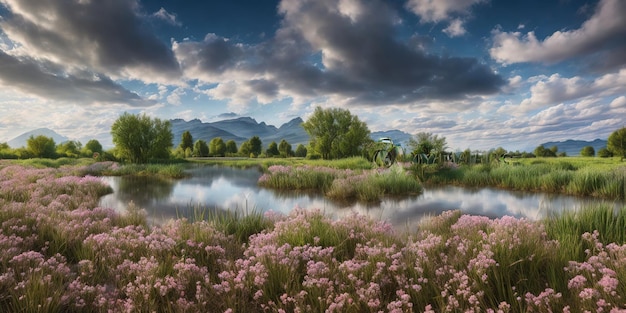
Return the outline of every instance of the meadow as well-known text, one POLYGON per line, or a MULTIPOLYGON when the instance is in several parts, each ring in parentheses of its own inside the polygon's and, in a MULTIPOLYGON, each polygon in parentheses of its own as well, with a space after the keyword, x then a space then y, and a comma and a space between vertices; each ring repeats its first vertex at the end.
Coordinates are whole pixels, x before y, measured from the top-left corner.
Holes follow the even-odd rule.
POLYGON ((205 215, 200 212, 192 219, 174 219, 162 225, 148 225, 144 209, 134 207, 123 213, 97 206, 99 197, 111 191, 101 180, 89 174, 116 170, 117 163, 94 163, 41 168, 29 165, 0 162, 0 271, 0 312, 388 312, 626 312, 626 239, 623 230, 626 225, 626 208, 593 207, 536 221, 506 217, 491 219, 450 211, 424 220, 416 229, 396 230, 388 223, 357 215, 333 221, 317 210, 296 209, 288 215, 266 213, 205 215))

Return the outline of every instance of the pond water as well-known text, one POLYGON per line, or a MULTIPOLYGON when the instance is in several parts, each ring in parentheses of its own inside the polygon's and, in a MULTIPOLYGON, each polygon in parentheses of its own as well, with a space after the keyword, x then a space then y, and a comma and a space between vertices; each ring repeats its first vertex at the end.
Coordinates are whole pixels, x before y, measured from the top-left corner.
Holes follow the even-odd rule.
MULTIPOLYGON (((436 215, 444 211, 458 209, 465 213, 492 217, 511 216, 535 220, 543 217, 550 213, 577 209, 590 204, 604 202, 600 200, 560 195, 511 191, 488 188, 472 189, 450 186, 434 188, 426 188, 422 194, 415 196, 383 199, 378 203, 340 202, 327 199, 320 193, 313 192, 279 191, 258 187, 257 182, 262 173, 257 169, 241 169, 217 166, 202 166, 190 170, 191 177, 179 180, 150 177, 103 177, 102 179, 112 187, 114 192, 101 198, 100 206, 114 208, 122 213, 132 201, 136 207, 146 209, 150 222, 158 223, 171 218, 193 215, 194 207, 204 210, 237 210, 243 213, 254 211, 271 211, 287 213, 297 207, 308 209, 319 209, 335 219, 355 212, 388 221, 397 227, 409 227, 425 216, 436 215)), ((626 204, 608 201, 607 204, 620 207, 626 204)))

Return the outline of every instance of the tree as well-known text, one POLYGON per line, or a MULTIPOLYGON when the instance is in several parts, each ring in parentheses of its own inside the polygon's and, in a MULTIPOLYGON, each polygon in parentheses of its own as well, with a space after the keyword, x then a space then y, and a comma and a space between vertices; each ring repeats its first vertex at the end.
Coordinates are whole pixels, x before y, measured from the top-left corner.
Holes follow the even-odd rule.
POLYGON ((214 156, 225 156, 226 146, 222 138, 220 137, 216 137, 211 140, 209 144, 209 155, 214 156))
POLYGON ((238 152, 241 156, 248 157, 251 153, 251 146, 249 141, 244 141, 239 148, 238 152))
POLYGON ((31 135, 27 141, 27 150, 31 153, 33 157, 46 158, 55 158, 55 149, 56 145, 54 139, 50 137, 48 137, 41 135, 35 137, 31 135))
POLYGON ((580 155, 586 157, 591 157, 595 156, 595 149, 591 146, 586 146, 582 148, 580 152, 580 155))
POLYGON ((612 154, 616 156, 620 156, 622 160, 626 157, 626 126, 620 129, 613 132, 608 138, 607 144, 607 148, 612 154))
POLYGON ((543 145, 539 145, 534 151, 534 155, 538 157, 556 157, 556 146, 555 146, 550 149, 546 149, 543 145))
POLYGON ((293 155, 292 146, 292 145, 288 143, 284 138, 279 144, 278 146, 278 150, 281 156, 285 157, 289 157, 293 155))
POLYGON ((193 145, 194 145, 192 136, 190 132, 188 131, 184 131, 182 134, 181 138, 181 142, 179 146, 180 146, 185 153, 186 155, 186 149, 188 148, 192 150, 193 150, 193 145))
POLYGON ((193 155, 197 157, 207 157, 209 154, 209 148, 207 144, 204 140, 198 139, 195 143, 193 149, 193 155))
POLYGON ((614 155, 606 148, 604 147, 599 149, 597 155, 602 158, 606 158, 611 157, 614 155))
POLYGON ((157 118, 152 119, 146 115, 136 115, 125 112, 112 124, 111 133, 116 151, 118 157, 133 163, 146 163, 151 159, 166 159, 170 157, 170 149, 172 146, 172 136, 170 121, 163 121, 157 118))
POLYGON ((269 145, 267 150, 266 151, 266 155, 269 157, 275 156, 279 155, 279 152, 277 143, 274 141, 272 141, 269 145))
POLYGON ((311 138, 310 144, 311 152, 319 154, 325 159, 333 159, 346 157, 360 155, 363 148, 371 141, 370 132, 366 124, 353 115, 347 110, 337 108, 325 109, 317 107, 312 115, 302 126, 311 138))
POLYGON ((411 149, 414 154, 425 154, 427 155, 440 153, 444 152, 447 147, 446 138, 444 137, 440 137, 431 133, 422 132, 414 135, 414 137, 410 138, 408 145, 411 149))
POLYGON ((253 153, 255 157, 260 155, 262 152, 262 143, 261 139, 257 136, 253 136, 249 141, 250 147, 250 152, 252 155, 253 153))
POLYGON ((296 157, 306 157, 307 153, 307 149, 306 148, 303 144, 299 144, 296 149, 295 154, 296 157))
POLYGON ((82 144, 78 141, 74 141, 70 140, 59 144, 57 145, 56 150, 57 155, 71 157, 79 157, 80 155, 80 151, 82 147, 82 144))
POLYGON ((226 142, 226 149, 225 153, 228 155, 236 154, 238 151, 236 143, 234 140, 230 140, 226 142))
POLYGON ((97 153, 102 154, 103 152, 103 148, 101 144, 98 140, 94 139, 91 139, 85 144, 84 149, 88 150, 90 152, 89 154, 97 153))

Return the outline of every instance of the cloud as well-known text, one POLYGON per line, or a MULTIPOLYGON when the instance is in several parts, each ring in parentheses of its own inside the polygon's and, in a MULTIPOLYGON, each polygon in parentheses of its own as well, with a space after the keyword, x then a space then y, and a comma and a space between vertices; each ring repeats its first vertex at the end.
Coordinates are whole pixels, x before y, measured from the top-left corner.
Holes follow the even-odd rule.
POLYGON ((547 106, 583 98, 588 97, 603 97, 626 93, 626 69, 623 69, 618 72, 603 75, 593 80, 588 80, 578 76, 567 78, 562 77, 558 74, 554 74, 549 77, 541 77, 530 89, 531 93, 531 97, 523 100, 520 105, 521 111, 528 111, 547 106))
POLYGON ((595 56, 596 67, 607 68, 611 66, 624 66, 626 62, 626 24, 626 2, 621 0, 600 0, 593 15, 577 29, 558 31, 542 40, 538 39, 534 32, 529 32, 524 35, 520 32, 504 32, 498 29, 493 30, 493 44, 490 50, 491 57, 497 61, 505 64, 525 62, 537 62, 554 63, 581 56, 595 56))
POLYGON ((41 98, 89 104, 98 103, 121 103, 133 106, 149 106, 155 102, 143 99, 138 95, 124 88, 104 75, 95 75, 87 72, 69 74, 64 72, 59 72, 59 68, 53 64, 37 61, 27 57, 15 57, 4 52, 0 51, 0 73, 0 84, 11 87, 25 94, 35 95, 41 98))
POLYGON ((170 48, 150 32, 143 20, 137 0, 79 1, 68 1, 52 0, 48 1, 28 0, 0 0, 10 13, 6 18, 0 20, 0 28, 19 49, 21 53, 37 59, 45 59, 69 68, 94 71, 115 78, 132 78, 152 82, 165 81, 169 83, 180 76, 180 69, 170 48))
POLYGON ((442 31, 447 34, 450 37, 457 37, 466 34, 466 30, 463 25, 463 21, 459 19, 454 19, 447 28, 446 28, 442 31))
POLYGON ((448 20, 454 15, 465 15, 469 14, 470 8, 474 5, 488 2, 488 0, 435 0, 437 1, 429 0, 410 0, 406 3, 406 7, 421 18, 423 22, 438 22, 448 20))
POLYGON ((196 78, 208 83, 219 84, 209 93, 218 99, 229 99, 239 107, 244 99, 263 102, 290 97, 306 97, 310 100, 321 97, 335 99, 346 104, 375 105, 395 103, 407 104, 426 99, 462 99, 473 96, 497 93, 506 82, 486 65, 473 58, 443 57, 427 53, 424 46, 416 47, 414 40, 398 41, 394 26, 397 21, 397 13, 383 1, 341 0, 338 6, 336 1, 324 0, 314 1, 284 0, 277 6, 283 22, 274 37, 258 45, 243 45, 210 33, 202 42, 185 41, 173 43, 173 48, 187 78, 196 78))
POLYGON ((153 17, 160 19, 172 25, 177 26, 182 26, 182 23, 178 22, 176 14, 168 13, 162 6, 160 10, 152 14, 153 17))

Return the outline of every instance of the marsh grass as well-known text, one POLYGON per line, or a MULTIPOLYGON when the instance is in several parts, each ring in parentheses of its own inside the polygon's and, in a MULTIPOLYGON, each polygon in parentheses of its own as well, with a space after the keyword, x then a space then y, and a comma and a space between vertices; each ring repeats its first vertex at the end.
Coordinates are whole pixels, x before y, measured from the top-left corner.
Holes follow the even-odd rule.
POLYGON ((0 166, 0 184, 27 192, 22 203, 10 197, 0 199, 0 312, 255 312, 499 312, 607 312, 623 310, 626 293, 626 208, 590 207, 536 221, 506 217, 492 219, 449 211, 422 221, 417 228, 406 232, 398 232, 387 223, 356 214, 335 221, 318 210, 295 209, 287 215, 252 211, 218 212, 199 207, 193 216, 170 220, 161 225, 148 225, 141 208, 122 216, 110 209, 96 207, 100 180, 73 176, 75 169, 41 169, 0 166))
POLYGON ((476 187, 487 186, 516 190, 537 191, 568 194, 580 196, 590 196, 614 200, 626 200, 626 166, 611 162, 597 163, 591 159, 570 158, 566 161, 560 160, 546 160, 542 159, 513 164, 481 164, 470 166, 463 166, 453 169, 446 168, 426 169, 419 167, 411 168, 425 184, 452 184, 476 187))

